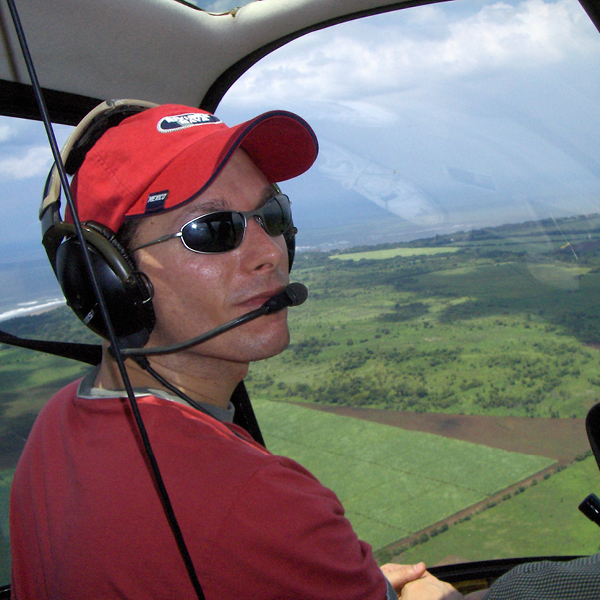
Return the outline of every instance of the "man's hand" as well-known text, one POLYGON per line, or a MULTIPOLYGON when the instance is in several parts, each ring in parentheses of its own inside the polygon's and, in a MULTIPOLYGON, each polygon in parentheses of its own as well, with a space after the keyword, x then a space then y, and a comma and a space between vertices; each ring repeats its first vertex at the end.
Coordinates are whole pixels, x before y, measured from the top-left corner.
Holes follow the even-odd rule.
POLYGON ((440 580, 426 572, 421 578, 407 583, 402 589, 400 596, 401 600, 460 600, 464 598, 453 586, 440 580))
POLYGON ((396 592, 399 593, 407 583, 419 579, 426 571, 426 567, 425 563, 421 562, 414 565, 403 565, 391 563, 385 564, 380 568, 396 592))

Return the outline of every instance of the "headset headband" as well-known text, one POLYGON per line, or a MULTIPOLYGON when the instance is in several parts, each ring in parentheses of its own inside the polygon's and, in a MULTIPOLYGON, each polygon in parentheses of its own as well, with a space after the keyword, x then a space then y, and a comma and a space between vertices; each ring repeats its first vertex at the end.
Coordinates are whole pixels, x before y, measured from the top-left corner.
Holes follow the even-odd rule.
MULTIPOLYGON (((133 262, 108 228, 93 222, 81 224, 83 240, 78 240, 75 224, 62 220, 60 213, 61 178, 55 162, 49 173, 44 190, 39 216, 42 228, 42 243, 69 305, 84 324, 105 338, 108 332, 100 311, 99 307, 81 250, 82 242, 88 247, 96 275, 104 294, 107 308, 115 330, 121 338, 128 338, 131 345, 144 345, 154 325, 154 313, 152 305, 153 290, 151 283, 145 275, 137 270, 133 262)), ((128 117, 158 105, 153 103, 128 99, 105 101, 86 115, 71 134, 60 153, 66 175, 74 175, 84 161, 87 153, 104 133, 128 117)))
MULTIPOLYGON (((82 164, 87 153, 104 133, 109 129, 117 125, 126 118, 150 108, 157 107, 155 103, 131 99, 107 100, 96 107, 83 118, 68 138, 61 151, 61 156, 67 175, 73 175, 82 164)), ((57 213, 60 206, 60 197, 61 183, 56 164, 54 164, 48 176, 45 186, 39 217, 43 225, 43 235, 46 231, 44 213, 51 206, 58 204, 53 212, 57 213)), ((48 222, 48 226, 53 224, 48 222)))

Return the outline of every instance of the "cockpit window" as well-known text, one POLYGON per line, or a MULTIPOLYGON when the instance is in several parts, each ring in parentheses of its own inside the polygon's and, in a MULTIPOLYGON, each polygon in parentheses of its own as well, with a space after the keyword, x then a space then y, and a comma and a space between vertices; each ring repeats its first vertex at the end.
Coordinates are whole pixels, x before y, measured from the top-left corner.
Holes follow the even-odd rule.
POLYGON ((292 344, 286 354, 252 366, 250 386, 271 449, 298 458, 339 494, 359 535, 374 545, 381 560, 426 560, 428 565, 519 556, 588 554, 598 551, 597 528, 577 511, 578 503, 600 485, 599 475, 585 434, 584 416, 600 398, 600 313, 597 300, 600 287, 600 119, 596 106, 600 91, 600 36, 578 2, 529 0, 521 2, 459 2, 432 4, 359 20, 307 35, 266 57, 237 82, 220 105, 218 114, 232 123, 263 110, 282 108, 299 113, 314 127, 320 142, 320 158, 308 175, 281 186, 292 197, 298 249, 293 277, 309 286, 309 302, 290 312, 292 344))
MULTIPOLYGON (((346 23, 306 35, 269 55, 236 82, 216 112, 231 125, 271 109, 289 109, 307 119, 319 137, 320 155, 310 173, 280 185, 291 198, 298 233, 292 279, 308 285, 309 301, 288 311, 293 342, 284 354, 253 365, 247 383, 269 450, 297 459, 337 493, 358 535, 372 545, 379 562, 424 560, 430 565, 525 556, 583 555, 598 552, 598 529, 576 509, 588 493, 600 491, 600 477, 585 434, 584 416, 600 399, 600 113, 600 35, 576 0, 493 2, 462 0, 411 8, 346 23)), ((37 214, 44 180, 51 163, 41 124, 4 119, 0 121, 0 176, 4 193, 0 223, 0 328, 19 336, 64 341, 98 342, 68 311, 41 247, 37 214)), ((0 585, 9 584, 8 499, 14 468, 36 415, 55 390, 87 371, 85 365, 0 345, 0 447, 0 585)), ((190 1, 208 12, 221 13, 250 2, 190 1)), ((59 144, 66 139, 68 128, 58 128, 59 144)))

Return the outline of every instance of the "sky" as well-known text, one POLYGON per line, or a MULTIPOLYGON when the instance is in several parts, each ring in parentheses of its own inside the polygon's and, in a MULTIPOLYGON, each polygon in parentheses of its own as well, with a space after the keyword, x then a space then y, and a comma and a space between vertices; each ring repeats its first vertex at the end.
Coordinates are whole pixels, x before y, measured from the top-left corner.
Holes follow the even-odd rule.
POLYGON ((524 70, 583 58, 598 51, 600 40, 597 32, 577 2, 561 0, 557 2, 530 0, 519 4, 467 2, 434 4, 360 20, 304 37, 279 51, 253 69, 235 98, 250 104, 261 103, 274 94, 277 102, 299 97, 326 100, 356 100, 402 90, 427 87, 433 82, 454 81, 468 77, 486 77, 504 70, 524 70))
MULTIPOLYGON (((0 202, 0 246, 15 242, 29 244, 41 241, 41 230, 37 215, 41 203, 44 184, 53 161, 45 131, 41 123, 29 120, 0 117, 0 202)), ((65 142, 72 128, 58 125, 54 129, 59 148, 65 142)))
MULTIPOLYGON (((390 225, 390 234, 365 238, 366 243, 389 241, 403 233, 404 238, 538 218, 600 211, 599 117, 596 106, 600 91, 600 36, 577 2, 529 0, 512 3, 457 2, 434 4, 366 19, 299 39, 259 63, 237 82, 220 106, 221 114, 233 122, 271 108, 286 108, 304 116, 315 129, 321 143, 321 154, 308 183, 292 182, 292 190, 299 195, 294 208, 310 226, 309 245, 318 243, 318 220, 329 223, 336 213, 361 222, 377 215, 364 213, 371 204, 390 225), (325 217, 309 218, 318 209, 325 217), (315 199, 305 193, 309 185, 315 199)), ((344 245, 343 233, 327 236, 333 244, 344 245)))
MULTIPOLYGON (((575 0, 482 3, 470 0, 424 6, 361 20, 306 36, 270 55, 237 82, 216 112, 231 125, 269 109, 282 108, 299 113, 314 127, 321 144, 320 157, 310 174, 282 186, 290 193, 305 246, 318 247, 388 241, 529 218, 600 210, 599 118, 596 106, 600 91, 600 35, 575 0), (331 231, 331 225, 340 222, 339 230, 331 231)), ((44 181, 52 162, 43 127, 38 123, 0 117, 0 246, 39 247, 40 231, 37 215, 44 181)), ((217 12, 231 9, 230 2, 198 2, 204 8, 217 12)), ((66 140, 70 128, 58 125, 55 132, 60 145, 66 140)))

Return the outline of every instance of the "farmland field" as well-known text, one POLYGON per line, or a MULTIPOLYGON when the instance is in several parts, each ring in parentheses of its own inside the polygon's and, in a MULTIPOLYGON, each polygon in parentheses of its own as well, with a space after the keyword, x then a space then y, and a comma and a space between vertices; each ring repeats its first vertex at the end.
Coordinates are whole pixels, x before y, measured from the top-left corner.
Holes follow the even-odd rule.
POLYGON ((593 458, 589 457, 570 466, 546 479, 538 477, 536 485, 529 486, 522 491, 514 490, 508 499, 461 522, 454 524, 442 534, 428 537, 427 541, 402 552, 398 551, 401 545, 392 545, 381 559, 392 557, 396 561, 424 560, 431 565, 455 562, 462 562, 519 556, 547 556, 557 554, 557 549, 564 555, 594 554, 600 551, 600 539, 597 526, 576 510, 579 504, 589 492, 600 490, 600 479, 597 465, 593 458))
MULTIPOLYGON (((288 353, 252 366, 251 388, 274 399, 305 401, 324 404, 426 412, 502 416, 582 418, 600 396, 600 372, 595 344, 600 344, 600 278, 595 245, 578 247, 578 260, 539 223, 453 236, 456 253, 426 254, 368 260, 364 250, 361 262, 330 260, 327 253, 298 256, 294 277, 309 286, 309 302, 289 312, 293 340, 288 353)), ((447 249, 449 240, 442 236, 429 242, 447 249)), ((566 219, 562 230, 576 229, 577 221, 566 219)), ((424 248, 425 240, 402 248, 424 248)))
POLYGON ((397 256, 408 257, 423 255, 429 255, 449 253, 453 253, 458 251, 458 247, 451 247, 441 248, 437 247, 435 248, 392 248, 380 250, 373 250, 355 253, 335 254, 330 256, 331 259, 348 260, 358 261, 363 259, 374 260, 393 258, 397 256))
POLYGON ((331 415, 281 403, 255 400, 255 408, 269 448, 272 452, 292 457, 312 472, 327 486, 334 490, 344 505, 348 516, 359 536, 378 548, 413 534, 434 522, 440 521, 478 502, 511 485, 543 470, 556 462, 550 458, 513 453, 425 433, 410 431, 357 419, 331 415))
POLYGON ((389 411, 380 409, 332 406, 311 404, 302 404, 314 409, 390 425, 413 431, 420 431, 460 440, 467 441, 513 452, 550 457, 562 464, 568 464, 589 450, 589 442, 585 433, 585 419, 555 419, 524 417, 503 417, 433 413, 421 413, 406 411, 389 411))

